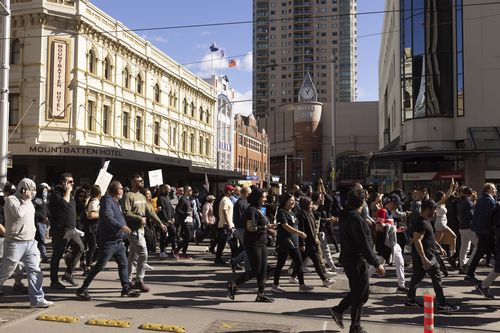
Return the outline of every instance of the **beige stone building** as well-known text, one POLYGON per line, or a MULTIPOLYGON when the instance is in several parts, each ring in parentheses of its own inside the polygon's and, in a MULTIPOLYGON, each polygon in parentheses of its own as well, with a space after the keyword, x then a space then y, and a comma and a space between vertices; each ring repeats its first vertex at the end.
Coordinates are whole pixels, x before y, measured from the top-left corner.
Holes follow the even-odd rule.
POLYGON ((394 31, 383 35, 379 63, 379 124, 380 152, 373 156, 371 167, 373 178, 386 191, 399 186, 407 190, 415 186, 427 186, 433 191, 447 188, 451 177, 479 190, 485 181, 500 183, 500 117, 497 109, 500 102, 500 96, 497 92, 500 81, 499 68, 496 63, 500 55, 500 44, 494 43, 500 27, 500 19, 495 15, 500 12, 500 6, 496 1, 462 0, 451 1, 451 6, 444 2, 426 0, 410 1, 391 0, 386 2, 386 11, 383 31, 394 31))
MULTIPOLYGON (((217 101, 213 86, 196 76, 146 40, 142 38, 86 0, 12 0, 12 11, 10 97, 10 133, 9 149, 13 159, 13 168, 9 170, 9 178, 14 180, 26 175, 36 175, 39 180, 52 180, 62 170, 72 171, 78 180, 91 183, 104 160, 111 159, 110 172, 119 178, 125 178, 132 173, 162 168, 165 180, 178 184, 185 182, 189 176, 190 181, 203 180, 205 173, 213 174, 216 163, 214 144, 217 101)), ((234 175, 229 171, 227 177, 234 175)))

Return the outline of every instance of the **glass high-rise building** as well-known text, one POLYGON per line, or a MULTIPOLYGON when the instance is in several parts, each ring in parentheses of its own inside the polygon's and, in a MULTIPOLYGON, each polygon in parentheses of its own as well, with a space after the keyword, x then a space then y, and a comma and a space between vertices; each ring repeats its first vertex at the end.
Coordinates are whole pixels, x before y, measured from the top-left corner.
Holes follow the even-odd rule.
POLYGON ((254 0, 253 5, 253 88, 254 112, 258 118, 278 109, 279 105, 298 101, 298 92, 307 73, 312 77, 318 93, 318 102, 330 103, 332 99, 332 78, 330 62, 335 58, 336 66, 336 100, 342 102, 356 101, 357 65, 357 38, 356 15, 357 9, 356 0, 254 0))

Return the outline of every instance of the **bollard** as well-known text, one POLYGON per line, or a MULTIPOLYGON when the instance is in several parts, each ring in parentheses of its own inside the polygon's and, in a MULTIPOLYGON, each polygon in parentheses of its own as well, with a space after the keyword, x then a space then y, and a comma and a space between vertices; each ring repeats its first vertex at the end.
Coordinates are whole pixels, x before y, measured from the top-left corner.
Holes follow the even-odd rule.
POLYGON ((434 305, 433 296, 428 294, 427 294, 425 295, 424 296, 424 333, 434 333, 434 305))

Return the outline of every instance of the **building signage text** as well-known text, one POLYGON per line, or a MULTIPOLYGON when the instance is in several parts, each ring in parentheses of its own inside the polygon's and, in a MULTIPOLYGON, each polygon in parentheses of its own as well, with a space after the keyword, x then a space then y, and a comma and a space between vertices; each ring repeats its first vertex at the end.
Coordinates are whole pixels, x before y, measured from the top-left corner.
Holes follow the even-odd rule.
POLYGON ((49 117, 51 119, 64 119, 66 116, 66 90, 67 52, 67 43, 62 41, 54 41, 52 44, 52 54, 50 68, 50 76, 51 80, 50 84, 51 92, 50 90, 49 117))

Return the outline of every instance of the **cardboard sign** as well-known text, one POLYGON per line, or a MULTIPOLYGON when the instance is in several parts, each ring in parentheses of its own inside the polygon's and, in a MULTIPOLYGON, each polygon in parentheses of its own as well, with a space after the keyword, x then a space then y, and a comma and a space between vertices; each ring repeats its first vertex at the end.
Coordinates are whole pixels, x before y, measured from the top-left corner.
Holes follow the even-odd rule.
POLYGON ((156 170, 153 170, 148 172, 149 178, 149 186, 152 187, 156 186, 157 185, 163 185, 163 179, 162 170, 160 169, 156 170))
POLYGON ((101 169, 96 180, 95 185, 97 185, 99 186, 101 190, 101 193, 103 196, 106 192, 111 181, 112 181, 113 175, 109 173, 103 169, 101 169))

